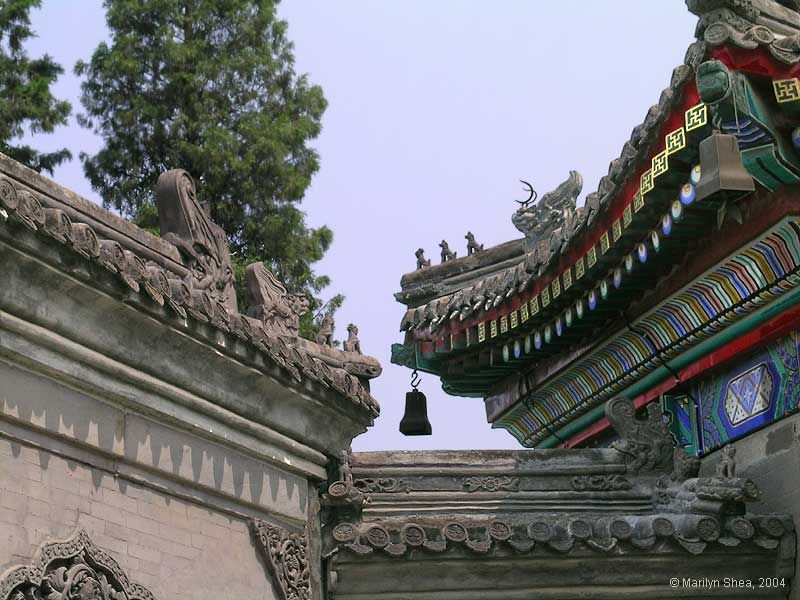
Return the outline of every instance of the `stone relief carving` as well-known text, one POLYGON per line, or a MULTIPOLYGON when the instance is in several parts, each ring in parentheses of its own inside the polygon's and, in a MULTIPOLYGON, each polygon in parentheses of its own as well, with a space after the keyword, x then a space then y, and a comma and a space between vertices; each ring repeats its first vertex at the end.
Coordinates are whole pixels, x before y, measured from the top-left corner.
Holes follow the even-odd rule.
POLYGON ((554 190, 543 195, 541 199, 534 204, 524 204, 512 216, 512 222, 517 229, 525 235, 528 248, 532 250, 540 240, 547 240, 553 232, 574 220, 577 198, 581 191, 583 183, 581 175, 576 171, 570 171, 569 177, 554 190))
POLYGON ((309 311, 309 301, 305 296, 301 295, 290 294, 282 282, 260 261, 247 266, 245 272, 245 278, 251 306, 248 312, 250 316, 259 320, 264 324, 265 331, 275 335, 295 338, 299 336, 300 318, 309 311))
POLYGON ((411 485, 403 480, 394 478, 362 478, 353 481, 353 485, 363 493, 388 493, 403 492, 407 493, 411 491, 411 485))
POLYGON ((331 483, 328 487, 327 492, 323 497, 323 502, 327 505, 344 505, 349 506, 357 511, 366 504, 369 503, 370 499, 363 489, 355 485, 350 464, 350 451, 342 451, 340 455, 338 480, 331 483))
POLYGON ((469 492, 483 491, 492 492, 507 490, 506 491, 517 490, 519 485, 519 479, 506 476, 486 476, 484 477, 468 477, 463 480, 463 487, 469 492))
POLYGON ((0 579, 0 600, 155 600, 151 592, 140 585, 131 582, 114 559, 93 544, 84 530, 79 530, 67 540, 49 542, 40 547, 30 565, 14 567, 6 571, 0 579))
POLYGON ((214 301, 222 303, 229 313, 237 313, 237 304, 234 286, 234 277, 225 232, 215 224, 197 199, 194 182, 189 173, 181 169, 174 169, 161 174, 158 179, 156 191, 161 235, 176 246, 190 271, 186 281, 191 289, 207 291, 214 301))
POLYGON ((577 491, 612 491, 627 490, 631 488, 631 482, 623 476, 618 474, 607 475, 603 474, 597 475, 582 475, 573 477, 572 482, 573 489, 577 491))
POLYGON ((619 395, 606 403, 606 416, 622 439, 611 445, 624 455, 628 472, 635 473, 644 470, 672 470, 674 441, 669 432, 668 425, 663 421, 661 409, 656 402, 647 405, 645 418, 641 419, 636 418, 636 412, 632 401, 619 395))
POLYGON ((308 552, 308 534, 307 530, 301 533, 291 532, 283 528, 258 519, 253 519, 251 525, 256 544, 265 559, 276 590, 281 600, 312 600, 310 566, 308 552))

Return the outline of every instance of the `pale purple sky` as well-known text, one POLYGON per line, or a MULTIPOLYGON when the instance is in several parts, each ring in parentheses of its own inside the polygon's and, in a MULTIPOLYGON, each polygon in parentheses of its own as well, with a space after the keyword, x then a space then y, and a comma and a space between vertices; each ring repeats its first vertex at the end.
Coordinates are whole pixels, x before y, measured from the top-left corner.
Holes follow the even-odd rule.
MULTIPOLYGON (((354 450, 518 448, 517 442, 503 430, 490 430, 481 399, 447 397, 435 377, 425 374, 420 388, 427 396, 433 437, 403 437, 398 431, 411 371, 389 364, 390 344, 403 340, 398 327, 405 308, 393 300, 401 275, 415 267, 414 249, 423 247, 436 264, 439 240, 446 239, 461 256, 465 250, 464 234, 470 229, 486 247, 520 236, 509 219, 523 193, 518 179, 530 180, 540 194, 558 185, 573 168, 584 175, 584 195, 594 189, 630 134, 659 96, 692 40, 696 19, 680 0, 505 0, 492 3, 462 0, 291 0, 281 5, 280 16, 289 21, 289 36, 295 43, 298 70, 322 87, 329 103, 320 137, 314 143, 321 156, 321 167, 302 205, 311 225, 327 224, 336 234, 333 247, 315 269, 332 277, 330 293, 343 292, 348 299, 337 315, 336 337, 343 338, 349 321, 358 324, 363 351, 380 359, 385 371, 371 388, 382 409, 375 426, 354 441, 354 450)), ((37 38, 28 47, 32 56, 47 52, 66 68, 54 91, 80 111, 79 82, 71 73, 77 59, 88 59, 96 45, 107 36, 101 0, 43 0, 43 8, 32 15, 37 38)), ((77 158, 56 170, 54 180, 95 201, 100 201, 83 176, 78 152, 96 152, 100 140, 72 120, 69 126, 35 140, 40 149, 68 146, 77 158)))

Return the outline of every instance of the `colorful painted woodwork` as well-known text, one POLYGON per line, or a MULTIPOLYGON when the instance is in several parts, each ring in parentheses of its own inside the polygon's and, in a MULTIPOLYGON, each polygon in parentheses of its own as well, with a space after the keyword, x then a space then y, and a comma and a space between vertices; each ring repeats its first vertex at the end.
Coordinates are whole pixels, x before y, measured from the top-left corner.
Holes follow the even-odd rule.
MULTIPOLYGON (((603 417, 597 411, 609 397, 638 389, 664 370, 664 364, 715 337, 798 288, 800 194, 784 193, 771 211, 768 195, 800 182, 800 54, 770 33, 761 21, 743 33, 728 31, 730 23, 701 24, 697 34, 705 37, 688 50, 685 64, 674 71, 672 80, 600 182, 580 208, 575 202, 582 180, 575 172, 542 203, 519 210, 513 219, 527 239, 487 249, 476 256, 404 276, 398 299, 409 307, 401 325, 406 340, 393 348, 393 361, 436 374, 449 394, 484 398, 490 423, 507 430, 525 446, 552 445, 564 439, 558 430, 588 426, 603 417), (698 192, 704 173, 699 151, 700 143, 713 134, 732 143, 736 167, 748 183, 738 189, 711 186, 712 194, 698 192), (708 262, 709 249, 698 242, 714 238, 728 251, 708 262), (461 336, 468 341, 457 349, 440 341, 461 336), (756 194, 746 193, 751 178, 756 182, 756 194), (739 241, 734 246, 721 237, 722 233, 739 241), (760 218, 765 209, 774 219, 760 218)), ((769 372, 756 370, 738 383, 740 391, 759 388, 757 397, 729 395, 727 402, 737 428, 776 415, 767 411, 751 415, 771 391, 769 372)), ((709 450, 687 432, 702 428, 698 416, 693 426, 687 412, 682 436, 700 452, 709 450)), ((783 37, 794 21, 781 21, 783 37)), ((719 440, 733 439, 728 430, 719 440)))
POLYGON ((694 383, 685 393, 665 398, 665 411, 671 415, 671 428, 678 441, 696 455, 704 455, 790 414, 800 411, 800 331, 793 331, 737 364, 705 377, 694 383))

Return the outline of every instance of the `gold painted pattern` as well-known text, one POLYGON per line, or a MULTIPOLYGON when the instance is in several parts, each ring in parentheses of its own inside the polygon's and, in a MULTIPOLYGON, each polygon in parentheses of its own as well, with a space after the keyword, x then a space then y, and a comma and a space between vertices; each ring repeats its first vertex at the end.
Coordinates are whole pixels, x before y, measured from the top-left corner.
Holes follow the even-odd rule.
POLYGON ((614 242, 618 241, 621 237, 622 231, 621 221, 618 219, 612 223, 612 237, 614 242))
POLYGON ((668 134, 665 139, 666 143, 666 150, 668 156, 683 149, 686 145, 686 133, 684 127, 681 127, 668 134))
POLYGON ((634 194, 633 199, 633 206, 634 212, 639 212, 644 206, 644 198, 640 190, 634 194))
POLYGON ((600 242, 601 254, 605 254, 609 250, 610 246, 610 242, 608 233, 606 230, 601 237, 600 242))
POLYGON ((490 322, 490 337, 493 338, 497 337, 498 333, 498 323, 496 319, 490 322))
POLYGON ((708 120, 708 114, 707 107, 704 103, 700 103, 688 109, 685 114, 685 124, 687 132, 697 129, 707 124, 708 120))
POLYGON ((483 322, 478 324, 478 341, 483 343, 486 339, 486 324, 487 323, 483 322))
POLYGON ((642 174, 640 182, 640 192, 643 196, 653 189, 654 187, 653 177, 652 170, 647 170, 642 174))
POLYGON ((797 77, 788 79, 774 80, 773 85, 775 96, 778 103, 783 103, 797 101, 800 97, 800 82, 797 77))
POLYGON ((632 222, 632 206, 629 204, 624 208, 623 213, 623 223, 624 227, 628 227, 632 222))
POLYGON ((596 247, 592 246, 587 253, 587 263, 588 269, 592 267, 597 263, 596 247))
POLYGON ((653 156, 651 163, 651 167, 652 177, 655 178, 668 171, 668 164, 667 151, 665 150, 653 156))
POLYGON ((535 316, 539 312, 540 308, 539 299, 538 295, 532 298, 530 302, 530 312, 531 316, 535 316))

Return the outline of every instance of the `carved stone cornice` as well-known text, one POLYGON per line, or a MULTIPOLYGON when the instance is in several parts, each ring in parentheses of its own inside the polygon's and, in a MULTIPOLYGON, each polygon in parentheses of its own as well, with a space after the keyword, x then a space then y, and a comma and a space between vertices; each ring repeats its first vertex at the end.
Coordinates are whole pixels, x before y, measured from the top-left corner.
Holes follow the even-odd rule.
POLYGON ((360 523, 342 522, 333 527, 325 540, 325 556, 331 556, 341 551, 361 556, 376 555, 403 557, 415 550, 436 554, 455 549, 462 549, 470 553, 485 554, 506 547, 518 553, 541 551, 566 553, 580 549, 609 554, 623 554, 635 551, 660 552, 682 549, 691 554, 701 554, 713 543, 728 547, 750 544, 756 550, 774 550, 786 534, 793 535, 794 528, 790 518, 779 515, 718 516, 697 514, 655 513, 648 515, 540 515, 491 521, 455 519, 447 522, 445 514, 439 520, 404 520, 398 519, 360 523))
MULTIPOLYGON (((346 399, 347 409, 354 406, 368 423, 379 414, 378 404, 370 394, 366 380, 380 373, 380 364, 373 358, 327 347, 324 358, 316 344, 299 338, 292 344, 266 330, 263 322, 238 313, 229 267, 230 261, 224 235, 197 203, 189 174, 181 170, 170 171, 160 183, 159 206, 165 207, 164 239, 142 234, 153 245, 179 252, 184 264, 174 264, 170 258, 169 269, 153 259, 155 250, 146 251, 120 234, 109 240, 100 236, 107 230, 97 221, 104 213, 94 206, 92 222, 80 222, 84 215, 61 204, 55 208, 56 200, 36 191, 37 187, 56 186, 37 174, 24 172, 25 180, 7 176, 10 159, 0 155, 0 238, 14 246, 51 263, 92 285, 111 292, 130 306, 158 316, 161 321, 184 331, 191 324, 194 331, 207 333, 205 341, 219 342, 219 335, 235 337, 221 345, 226 349, 233 348, 240 339, 280 369, 296 385, 315 382, 320 390, 331 390, 346 399)), ((135 226, 128 224, 124 228, 139 231, 135 226)), ((109 222, 117 219, 106 211, 109 222)))
POLYGON ((0 576, 0 600, 155 600, 153 594, 141 585, 131 582, 115 560, 94 545, 85 530, 79 530, 66 540, 47 542, 41 546, 29 565, 12 567, 0 576))
POLYGON ((291 532, 284 528, 258 519, 253 519, 250 524, 255 542, 265 561, 273 581, 275 590, 279 595, 280 600, 312 600, 311 569, 309 560, 308 537, 307 529, 301 533, 291 532))

